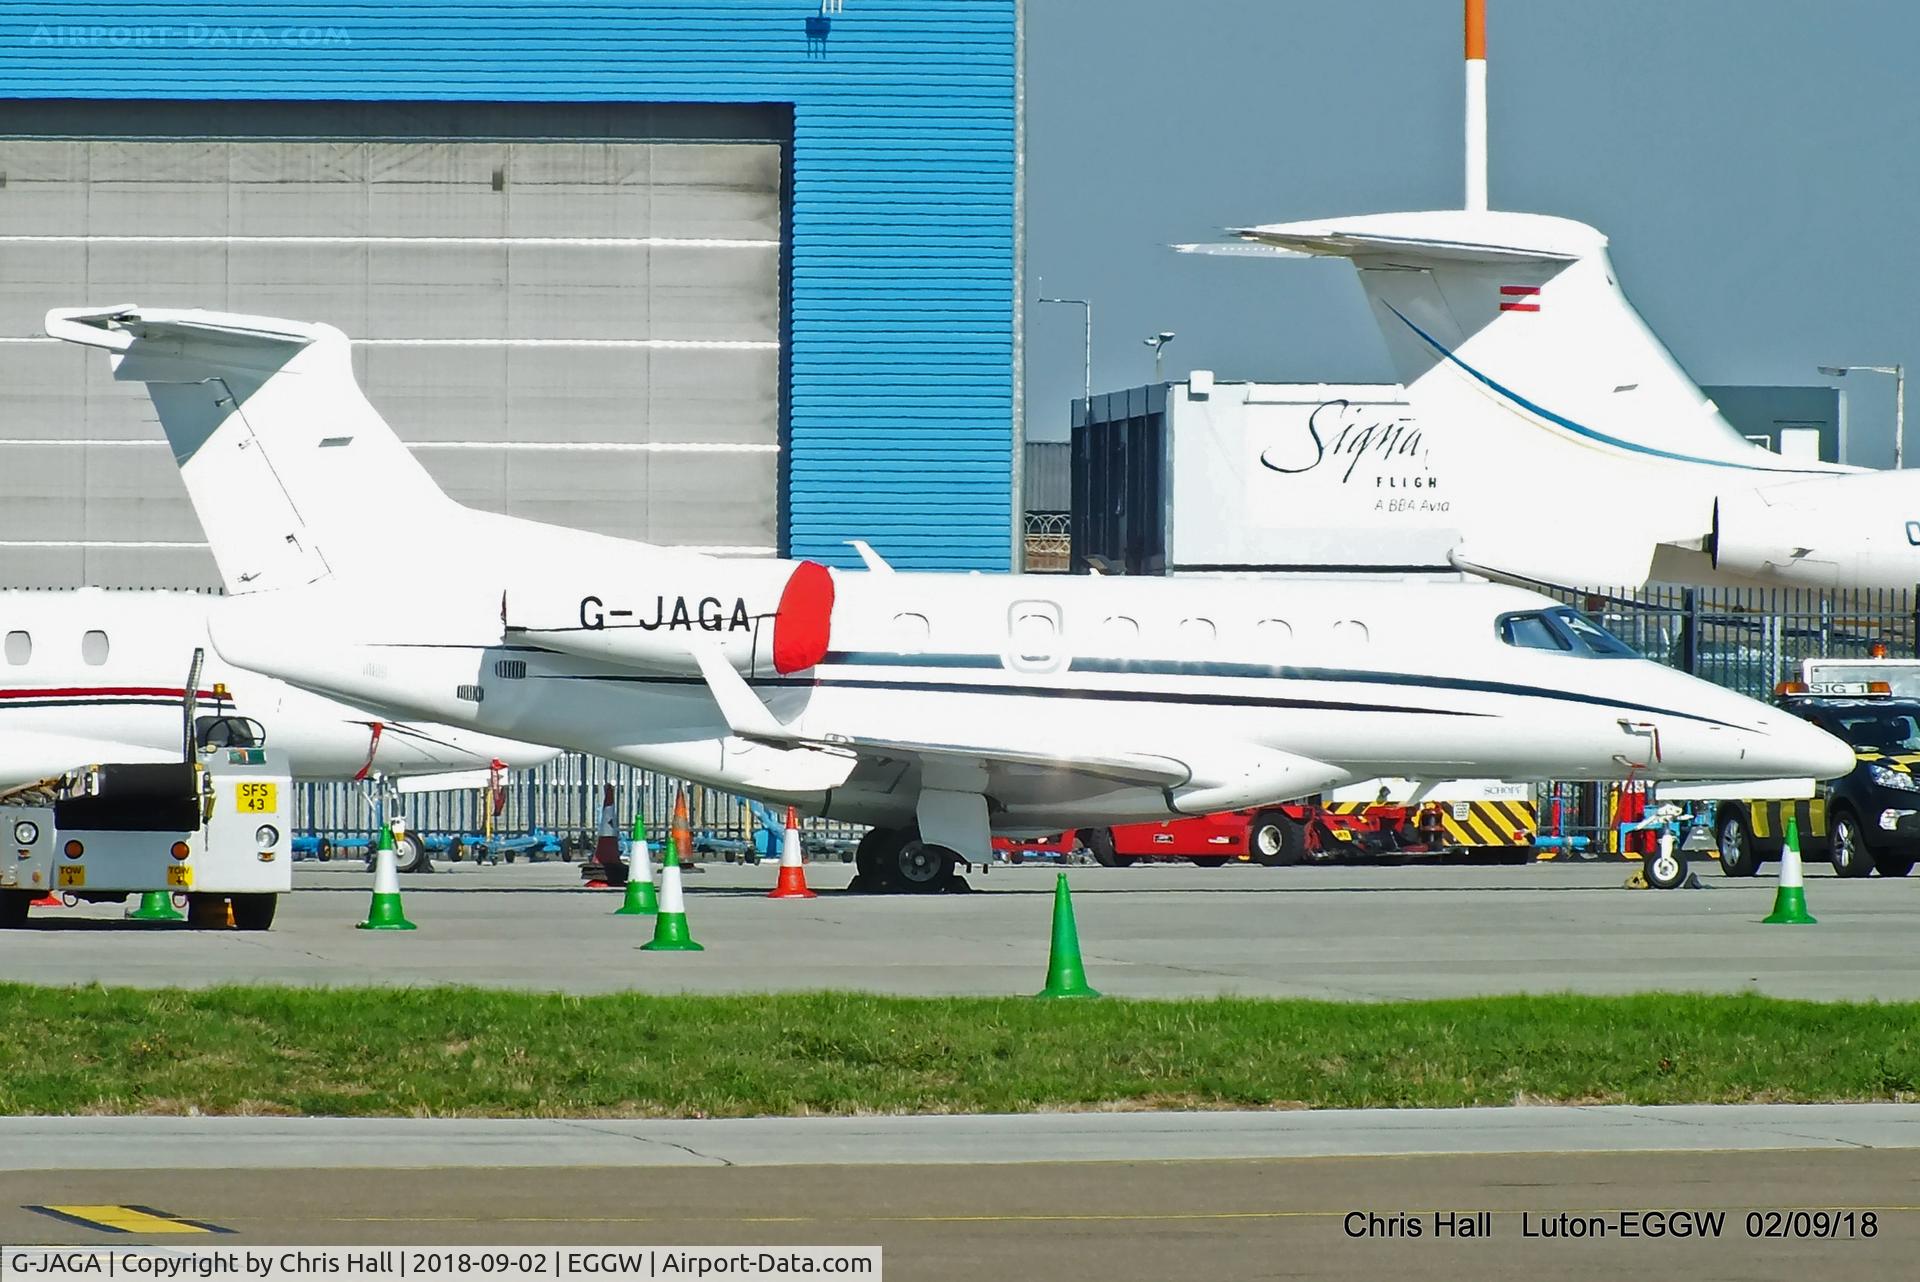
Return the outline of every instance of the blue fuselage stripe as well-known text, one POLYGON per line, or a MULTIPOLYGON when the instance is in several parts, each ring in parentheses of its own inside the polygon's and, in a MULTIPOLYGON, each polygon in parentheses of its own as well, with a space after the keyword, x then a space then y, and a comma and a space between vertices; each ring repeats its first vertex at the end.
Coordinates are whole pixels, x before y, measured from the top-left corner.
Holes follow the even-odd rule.
POLYGON ((1558 414, 1522 396, 1467 363, 1430 335, 1391 304, 1383 301, 1384 305, 1423 341, 1442 357, 1491 390, 1525 410, 1579 436, 1627 451, 1674 461, 1754 472, 1777 473, 1797 475, 1829 475, 1824 469, 1761 468, 1748 463, 1687 455, 1640 444, 1604 433, 1558 414))

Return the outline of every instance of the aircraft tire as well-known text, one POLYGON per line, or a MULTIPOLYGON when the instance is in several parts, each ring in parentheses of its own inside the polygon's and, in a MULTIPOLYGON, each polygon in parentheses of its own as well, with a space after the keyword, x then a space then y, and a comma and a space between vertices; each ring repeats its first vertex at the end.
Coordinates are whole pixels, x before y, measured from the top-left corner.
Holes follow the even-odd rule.
POLYGON ((1751 877, 1758 871, 1759 859, 1755 850, 1744 813, 1733 809, 1719 818, 1716 835, 1722 874, 1731 877, 1751 877))
POLYGON ((956 851, 912 837, 893 848, 886 865, 887 879, 894 889, 912 893, 938 893, 952 879, 959 859, 956 851))
POLYGON ((854 857, 857 876, 876 884, 886 881, 885 861, 888 849, 893 842, 903 839, 900 830, 879 828, 873 828, 863 835, 857 845, 854 857))
POLYGON ((1082 829, 1078 836, 1099 866, 1114 868, 1131 866, 1135 861, 1134 856, 1124 856, 1117 853, 1111 830, 1104 828, 1082 829))
POLYGON ((1643 875, 1650 888, 1665 890, 1679 888, 1687 879, 1689 872, 1687 855, 1676 843, 1670 851, 1656 851, 1645 856, 1643 862, 1643 875))
POLYGON ((394 852, 397 872, 416 873, 433 871, 430 855, 421 838, 410 829, 396 838, 394 852))
POLYGON ((27 924, 33 892, 14 889, 0 890, 0 929, 15 929, 24 928, 27 924))
POLYGON ((1304 848, 1304 833, 1283 811, 1274 810, 1260 813, 1253 820, 1248 832, 1248 848, 1254 860, 1262 865, 1271 867, 1297 865, 1301 860, 1304 848))
POLYGON ((271 928, 277 908, 278 895, 271 893, 247 893, 231 895, 231 900, 235 929, 242 931, 265 931, 271 928))

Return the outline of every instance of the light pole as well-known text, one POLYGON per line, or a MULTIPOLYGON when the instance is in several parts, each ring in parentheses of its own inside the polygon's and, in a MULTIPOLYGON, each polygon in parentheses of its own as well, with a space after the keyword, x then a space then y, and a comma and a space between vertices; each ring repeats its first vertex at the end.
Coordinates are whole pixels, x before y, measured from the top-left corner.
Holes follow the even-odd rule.
POLYGON ((1818 372, 1830 377, 1843 377, 1852 372, 1871 372, 1891 375, 1895 381, 1895 424, 1893 446, 1895 471, 1904 468, 1904 365, 1897 363, 1890 365, 1820 366, 1818 372))
POLYGON ((1163 331, 1143 339, 1144 343, 1153 348, 1155 364, 1154 379, 1156 384, 1162 381, 1162 353, 1164 346, 1176 337, 1175 332, 1163 331))
POLYGON ((1068 298, 1040 297, 1036 301, 1043 304, 1059 304, 1076 305, 1083 309, 1084 353, 1083 358, 1083 424, 1091 422, 1091 304, 1089 300, 1068 298))

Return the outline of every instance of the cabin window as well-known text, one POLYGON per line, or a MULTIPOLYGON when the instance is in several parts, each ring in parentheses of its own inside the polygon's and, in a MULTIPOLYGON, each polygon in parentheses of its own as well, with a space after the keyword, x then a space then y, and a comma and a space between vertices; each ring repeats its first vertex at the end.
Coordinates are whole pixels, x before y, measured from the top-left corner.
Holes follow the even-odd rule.
POLYGON ((1357 620, 1344 620, 1335 623, 1332 630, 1332 638, 1338 643, 1350 645, 1366 645, 1370 640, 1370 630, 1364 622, 1357 620))
POLYGON ((1102 621, 1099 631, 1100 645, 1105 652, 1115 654, 1126 654, 1136 651, 1140 637, 1140 626, 1136 620, 1127 616, 1110 616, 1102 621))
POLYGON ((898 653, 911 654, 925 652, 930 636, 930 623, 925 615, 912 612, 902 612, 893 617, 894 648, 898 653))
POLYGON ((7 633, 4 640, 4 656, 7 663, 13 666, 23 666, 31 660, 33 646, 31 634, 23 630, 14 630, 7 633))
POLYGON ((1293 639, 1293 628, 1287 620, 1269 618, 1261 620, 1255 625, 1255 637, 1260 647, 1264 649, 1289 645, 1293 639))
POLYGON ((1059 607, 1049 602, 1026 601, 1013 603, 1009 611, 1009 657, 1015 667, 1027 670, 1048 670, 1057 665, 1060 657, 1060 640, 1062 625, 1059 607))
POLYGON ((1217 637, 1217 628, 1211 619, 1195 617, 1182 620, 1178 628, 1177 637, 1183 644, 1197 646, 1211 646, 1217 637))
POLYGON ((110 650, 108 634, 101 630, 90 630, 83 634, 81 642, 81 656, 84 663, 90 666, 100 666, 106 664, 110 650))

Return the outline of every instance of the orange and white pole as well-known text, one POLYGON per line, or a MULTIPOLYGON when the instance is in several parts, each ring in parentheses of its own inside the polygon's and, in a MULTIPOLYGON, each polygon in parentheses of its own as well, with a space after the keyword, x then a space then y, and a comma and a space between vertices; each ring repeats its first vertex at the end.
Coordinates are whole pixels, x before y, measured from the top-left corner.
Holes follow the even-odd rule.
POLYGON ((1485 0, 1465 0, 1465 209, 1469 211, 1485 211, 1488 207, 1487 157, 1488 153, 1486 88, 1487 80, 1485 0))

